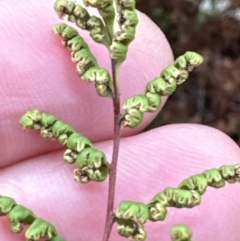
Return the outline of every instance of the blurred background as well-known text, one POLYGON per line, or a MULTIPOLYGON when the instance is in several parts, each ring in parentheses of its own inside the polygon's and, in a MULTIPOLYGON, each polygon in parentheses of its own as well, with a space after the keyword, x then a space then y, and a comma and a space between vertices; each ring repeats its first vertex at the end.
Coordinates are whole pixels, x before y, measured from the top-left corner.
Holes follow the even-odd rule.
POLYGON ((182 85, 177 90, 169 99, 163 110, 151 124, 147 129, 154 128, 163 125, 173 123, 199 123, 217 128, 221 130, 227 134, 240 145, 240 0, 137 0, 137 8, 146 14, 162 29, 171 45, 175 58, 189 50, 197 52, 204 56, 205 61, 203 65, 197 68, 190 74, 190 78, 182 85))

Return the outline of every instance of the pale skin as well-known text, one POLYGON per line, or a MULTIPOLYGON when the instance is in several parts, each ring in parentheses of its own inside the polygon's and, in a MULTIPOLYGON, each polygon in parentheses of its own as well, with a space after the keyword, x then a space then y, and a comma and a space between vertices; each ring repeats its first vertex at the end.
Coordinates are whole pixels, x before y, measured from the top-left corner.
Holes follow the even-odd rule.
MULTIPOLYGON (((103 183, 77 184, 73 179, 74 165, 69 165, 62 160, 63 148, 56 142, 41 139, 39 133, 34 131, 24 132, 18 122, 19 118, 29 109, 36 108, 52 113, 73 125, 78 131, 91 139, 99 149, 104 150, 110 162, 112 147, 112 104, 109 99, 98 97, 93 86, 85 83, 77 76, 74 65, 70 59, 70 52, 62 47, 60 38, 51 34, 51 26, 59 21, 52 8, 54 1, 50 0, 37 1, 15 0, 2 0, 0 20, 1 25, 0 68, 0 101, 1 105, 0 114, 0 148, 1 152, 0 171, 0 194, 11 196, 18 202, 33 210, 35 214, 52 222, 62 236, 71 241, 87 240, 100 241, 104 226, 107 199, 107 180, 103 183)), ((137 134, 156 116, 148 113, 140 127, 135 130, 124 130, 123 135, 131 137, 121 139, 115 207, 123 200, 148 201, 158 192, 169 186, 176 186, 185 178, 209 168, 218 167, 224 164, 240 163, 240 151, 238 146, 225 134, 215 129, 205 126, 193 124, 177 124, 161 127, 142 134, 137 134)), ((204 194, 201 205, 193 209, 169 209, 165 223, 148 223, 146 227, 149 241, 170 240, 170 227, 176 223, 187 223, 194 233, 194 241, 214 240, 223 241, 233 241, 240 240, 239 194, 240 184, 232 184, 218 190, 211 188, 204 194)), ((143 92, 145 84, 158 75, 162 69, 172 62, 172 52, 163 34, 145 15, 139 14, 140 21, 136 40, 131 45, 128 59, 122 68, 121 79, 121 101, 129 96, 143 92)), ((82 36, 86 38, 102 66, 109 67, 108 55, 105 48, 90 41, 87 32, 81 31, 82 36)), ((14 241, 23 240, 23 234, 14 234, 9 231, 7 218, 0 218, 0 240, 5 241, 14 241)), ((118 241, 126 239, 118 236, 114 225, 111 240, 118 241)))

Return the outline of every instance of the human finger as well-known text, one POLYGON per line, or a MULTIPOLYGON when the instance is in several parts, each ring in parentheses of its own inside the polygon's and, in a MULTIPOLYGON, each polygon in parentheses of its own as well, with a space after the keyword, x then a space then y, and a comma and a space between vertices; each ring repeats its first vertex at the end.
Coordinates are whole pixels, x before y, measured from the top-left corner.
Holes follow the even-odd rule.
MULTIPOLYGON (((157 193, 168 187, 175 187, 185 178, 210 168, 219 167, 224 164, 237 164, 240 159, 240 149, 231 139, 221 132, 209 127, 198 125, 179 124, 166 126, 135 136, 122 139, 119 160, 116 191, 116 197, 115 208, 123 200, 129 200, 147 202, 157 193)), ((72 179, 72 174, 74 167, 66 164, 61 159, 62 151, 31 159, 1 170, 0 175, 0 194, 13 196, 18 202, 34 210, 37 215, 45 218, 55 224, 60 233, 68 240, 89 240, 96 241, 100 240, 103 231, 107 204, 107 182, 101 183, 92 183, 85 185, 75 183, 72 179)), ((202 205, 189 209, 183 209, 169 208, 167 217, 164 222, 155 223, 147 222, 146 227, 148 234, 147 240, 156 241, 160 240, 165 241, 170 239, 170 227, 176 223, 184 223, 190 226, 194 234, 194 241, 214 240, 223 241, 232 241, 239 240, 240 234, 237 232, 240 222, 237 192, 240 190, 240 186, 236 184, 228 185, 220 189, 208 188, 206 193, 202 197, 202 205)), ((0 231, 4 241, 17 241, 20 236, 11 234, 7 227, 7 220, 0 220, 0 231)), ((98 143, 98 148, 104 151, 110 160, 113 141, 98 143)), ((125 240, 116 234, 116 226, 114 226, 110 240, 118 241, 125 240)))

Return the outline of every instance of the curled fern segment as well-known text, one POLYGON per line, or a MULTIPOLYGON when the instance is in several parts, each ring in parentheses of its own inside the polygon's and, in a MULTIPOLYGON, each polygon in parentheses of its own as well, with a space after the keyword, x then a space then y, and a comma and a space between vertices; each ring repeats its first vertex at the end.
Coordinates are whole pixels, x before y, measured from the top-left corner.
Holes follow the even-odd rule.
MULTIPOLYGON (((83 38, 79 35, 75 36, 77 37, 74 37, 66 42, 65 45, 66 47, 72 51, 72 55, 76 52, 77 52, 83 49, 89 49, 89 47, 83 38)), ((73 58, 72 56, 72 61, 76 61, 73 58)))
POLYGON ((86 73, 81 77, 87 82, 95 82, 95 87, 98 94, 99 95, 105 97, 112 97, 112 80, 108 70, 98 67, 93 67, 86 71, 86 73))
POLYGON ((160 96, 167 96, 171 94, 176 90, 177 86, 176 82, 167 83, 162 77, 157 77, 148 83, 146 87, 145 94, 150 93, 158 94, 160 96))
POLYGON ((79 5, 72 1, 66 0, 57 0, 54 5, 54 9, 60 18, 62 18, 66 16, 68 16, 68 20, 72 22, 74 22, 78 21, 80 25, 79 27, 83 28, 81 29, 86 29, 86 24, 87 22, 90 18, 90 16, 87 10, 80 5, 79 5))
POLYGON ((143 95, 136 95, 134 96, 129 98, 125 100, 123 107, 123 108, 125 111, 124 115, 124 119, 122 122, 122 127, 135 127, 142 121, 143 117, 143 112, 147 111, 148 107, 148 102, 147 98, 143 95))
POLYGON ((208 186, 210 186, 216 188, 220 188, 225 186, 225 182, 232 183, 239 182, 240 180, 240 166, 238 165, 226 165, 222 166, 218 169, 215 168, 207 170, 201 173, 190 177, 184 180, 179 186, 180 189, 195 190, 202 195, 206 190, 208 186))
POLYGON ((113 0, 83 0, 85 5, 86 6, 90 6, 98 9, 99 12, 103 19, 106 26, 108 30, 109 35, 112 37, 113 35, 113 27, 115 15, 115 11, 113 5, 113 0))
POLYGON ((75 169, 74 174, 75 174, 74 179, 78 182, 86 183, 90 181, 90 180, 94 181, 98 181, 100 182, 105 180, 109 174, 109 166, 104 153, 94 148, 89 147, 89 148, 84 149, 77 157, 76 163, 77 167, 77 169, 75 169))
POLYGON ((167 188, 163 191, 166 196, 168 200, 168 206, 170 207, 187 208, 191 208, 200 204, 201 200, 201 197, 196 191, 192 190, 183 190, 176 188, 167 188))
POLYGON ((77 30, 76 30, 70 26, 65 23, 58 23, 60 24, 55 24, 52 29, 53 33, 56 34, 60 35, 62 38, 62 44, 67 47, 68 45, 68 41, 72 39, 77 36, 79 36, 77 30))
POLYGON ((225 181, 229 183, 233 183, 240 182, 240 164, 235 164, 237 165, 226 165, 222 166, 218 169, 222 177, 225 181))
POLYGON ((32 110, 30 110, 25 113, 20 119, 20 123, 24 128, 35 129, 40 129, 40 133, 43 138, 50 139, 58 139, 58 140, 61 144, 65 145, 69 136, 73 134, 76 130, 71 126, 55 117, 55 116, 45 112, 41 112, 40 110, 36 109, 32 110))
MULTIPOLYGON (((92 37, 95 42, 101 43, 107 46, 107 48, 110 44, 110 39, 108 33, 108 31, 100 17, 94 16, 90 16, 87 10, 87 9, 78 4, 77 5, 74 1, 66 0, 57 0, 55 3, 54 7, 56 12, 60 18, 63 18, 64 16, 68 16, 68 21, 73 22, 79 27, 84 30, 88 30, 90 32, 90 36, 92 37)), ((85 5, 89 6, 86 1, 85 0, 85 5)))
POLYGON ((39 130, 41 127, 40 122, 42 117, 42 113, 37 109, 32 110, 28 111, 20 118, 20 120, 19 121, 23 128, 26 129, 30 128, 32 129, 39 130))
POLYGON ((122 108, 127 111, 134 108, 135 109, 136 109, 142 112, 146 112, 148 108, 148 101, 145 95, 137 95, 133 96, 125 100, 124 104, 122 108))
POLYGON ((104 25, 103 21, 99 18, 95 16, 93 16, 88 20, 87 25, 87 27, 90 32, 90 35, 94 41, 95 40, 97 43, 101 43, 104 44, 107 48, 110 44, 110 39, 108 34, 107 31, 106 27, 104 25))
POLYGON ((203 63, 203 57, 200 55, 192 51, 187 51, 184 55, 185 58, 187 63, 186 70, 188 71, 192 71, 194 67, 196 67, 203 63))
POLYGON ((195 191, 191 190, 183 190, 176 188, 166 188, 166 189, 154 196, 147 205, 149 209, 150 215, 149 219, 152 221, 161 221, 165 219, 167 214, 167 207, 187 208, 191 208, 200 204, 201 200, 201 196, 195 191))
POLYGON ((176 79, 178 85, 183 83, 188 77, 188 73, 192 71, 193 71, 193 69, 203 63, 203 57, 197 53, 192 51, 188 51, 183 55, 181 56, 176 59, 173 65, 179 70, 179 73, 176 79))
POLYGON ((36 217, 32 211, 20 205, 17 205, 13 207, 13 209, 9 212, 8 216, 10 223, 10 227, 11 231, 17 233, 17 232, 21 232, 24 227, 24 225, 28 225, 32 223, 36 218, 36 217))
POLYGON ((57 119, 55 116, 48 113, 42 113, 42 116, 40 133, 43 138, 50 139, 58 139, 58 140, 61 144, 65 145, 67 140, 71 134, 72 135, 75 131, 75 129, 73 127, 66 123, 62 121, 57 119))
POLYGON ((53 125, 51 131, 52 133, 54 138, 57 138, 59 142, 63 145, 65 145, 66 144, 68 139, 75 131, 75 129, 70 125, 60 120, 57 120, 53 125))
POLYGON ((90 147, 85 149, 78 155, 76 163, 77 167, 82 168, 87 167, 93 169, 97 169, 101 167, 101 166, 105 166, 107 165, 106 158, 105 154, 102 152, 94 148, 90 147))
POLYGON ((202 173, 202 174, 206 179, 208 183, 208 186, 215 187, 215 188, 219 188, 225 186, 225 182, 220 173, 217 169, 213 168, 214 169, 207 170, 202 173))
POLYGON ((91 147, 93 147, 93 145, 89 139, 82 135, 78 133, 73 133, 68 139, 66 144, 68 149, 65 152, 63 157, 66 162, 71 163, 75 162, 79 153, 85 149, 91 147))
POLYGON ((74 7, 73 2, 69 2, 68 0, 59 0, 54 3, 54 9, 58 15, 60 17, 58 18, 63 18, 66 14, 70 14, 72 11, 74 7))
POLYGON ((148 93, 145 95, 136 95, 129 98, 125 100, 123 107, 124 111, 124 118, 122 121, 122 127, 129 127, 133 128, 140 124, 143 118, 143 113, 148 111, 149 112, 155 111, 159 107, 161 103, 161 99, 159 95, 154 93, 148 93))
POLYGON ((126 56, 128 51, 128 47, 121 43, 117 41, 113 41, 110 47, 110 53, 111 59, 116 60, 117 60, 121 63, 122 62, 126 59, 126 56))
POLYGON ((100 84, 104 84, 108 83, 111 79, 111 77, 109 73, 106 69, 98 67, 93 67, 91 68, 85 72, 85 73, 82 77, 85 81, 90 82, 95 82, 100 84))
POLYGON ((124 112, 124 117, 122 121, 121 122, 121 126, 122 128, 127 127, 134 128, 136 127, 142 122, 143 118, 143 113, 140 111, 134 108, 133 109, 129 109, 125 114, 124 112))
POLYGON ((25 234, 26 238, 26 241, 38 240, 42 238, 42 237, 46 237, 49 239, 55 238, 56 240, 57 233, 56 228, 51 224, 40 218, 38 218, 34 220, 31 225, 27 230, 25 234))
POLYGON ((180 73, 178 69, 174 66, 172 65, 170 65, 161 72, 161 76, 167 84, 171 84, 172 82, 176 82, 176 78, 178 77, 180 73))
POLYGON ((158 108, 159 110, 159 108, 161 104, 161 96, 156 93, 149 93, 151 92, 145 94, 145 95, 147 99, 148 103, 147 113, 148 112, 155 112, 158 108))
POLYGON ((192 239, 192 232, 187 225, 181 224, 176 224, 178 225, 174 225, 171 230, 171 237, 172 241, 191 241, 192 239))
POLYGON ((115 215, 116 219, 117 224, 118 222, 118 227, 117 229, 119 234, 122 236, 128 237, 130 240, 135 241, 144 241, 146 238, 147 234, 145 230, 144 229, 144 225, 147 220, 148 220, 149 216, 149 211, 147 206, 143 203, 128 201, 122 201, 119 206, 117 210, 115 215))
POLYGON ((122 63, 126 58, 127 53, 129 44, 132 42, 135 37, 136 27, 138 23, 138 19, 137 14, 135 7, 136 3, 132 0, 116 0, 116 3, 118 15, 118 22, 120 27, 120 31, 116 32, 113 38, 113 41, 110 47, 110 55, 112 59, 118 60, 119 63, 122 63))
POLYGON ((59 236, 54 226, 48 222, 41 218, 36 217, 36 216, 32 211, 28 209, 23 206, 16 203, 15 200, 10 197, 0 195, 0 215, 3 216, 7 216, 9 220, 11 232, 18 233, 23 230, 24 226, 28 226, 26 230, 25 235, 26 241, 38 240, 42 240, 42 238, 46 238, 50 241, 64 241, 64 239, 59 236))
POLYGON ((17 205, 14 199, 10 197, 0 195, 0 216, 4 216, 6 215, 17 205))
POLYGON ((78 35, 79 36, 78 32, 72 27, 64 23, 61 23, 59 24, 54 25, 53 29, 53 33, 58 34, 63 38, 63 42, 64 46, 66 46, 70 48, 73 46, 71 42, 75 40, 75 47, 76 45, 76 38, 77 36, 77 40, 79 40, 78 45, 79 50, 75 48, 70 50, 72 50, 72 60, 77 63, 77 71, 80 77, 81 76, 90 68, 93 67, 98 67, 98 64, 96 59, 91 52, 86 42, 81 38, 78 37, 78 35), (68 41, 69 41, 72 40, 69 45, 68 41))
POLYGON ((224 165, 217 169, 215 168, 207 170, 201 173, 190 177, 184 180, 178 187, 178 188, 188 190, 194 190, 198 192, 198 193, 202 195, 206 190, 208 186, 216 188, 220 188, 225 186, 225 182, 231 183, 240 182, 240 164, 235 164, 237 165, 224 165))
POLYGON ((183 181, 178 187, 178 188, 183 189, 189 190, 193 190, 197 191, 201 195, 205 193, 206 190, 208 185, 208 181, 207 180, 203 175, 199 174, 190 177, 183 181))
POLYGON ((113 93, 112 90, 111 85, 112 87, 112 83, 107 84, 103 84, 96 82, 95 85, 96 90, 99 96, 112 98, 113 95, 111 94, 113 93))

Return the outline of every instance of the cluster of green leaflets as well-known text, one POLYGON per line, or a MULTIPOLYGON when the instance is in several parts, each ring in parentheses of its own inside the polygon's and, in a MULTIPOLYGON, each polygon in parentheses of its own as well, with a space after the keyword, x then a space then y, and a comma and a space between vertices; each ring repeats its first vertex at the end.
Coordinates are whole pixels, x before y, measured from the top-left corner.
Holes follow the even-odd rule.
POLYGON ((9 197, 0 195, 0 216, 7 216, 9 220, 10 224, 10 228, 12 232, 16 233, 21 232, 24 228, 24 226, 28 226, 25 233, 25 241, 33 241, 42 240, 43 237, 49 241, 64 241, 64 239, 59 236, 54 226, 48 222, 41 218, 39 218, 30 210, 21 205, 17 204, 14 199, 9 197))
MULTIPOLYGON (((232 183, 240 181, 240 165, 223 166, 218 169, 212 169, 186 179, 176 188, 167 188, 156 195, 147 203, 128 201, 122 201, 115 213, 115 220, 118 225, 117 229, 119 234, 133 241, 145 241, 147 234, 143 225, 148 221, 163 221, 166 217, 168 207, 185 208, 191 208, 201 203, 201 197, 209 186, 219 188, 224 186, 226 182, 232 183)), ((91 16, 87 9, 71 0, 57 0, 54 5, 54 9, 60 18, 67 16, 67 20, 74 23, 83 30, 88 30, 93 40, 104 45, 108 48, 110 56, 116 66, 115 72, 117 73, 120 65, 126 58, 129 45, 134 39, 138 22, 135 0, 115 0, 120 30, 115 33, 113 28, 114 24, 115 12, 113 5, 113 0, 83 0, 85 7, 91 6, 97 9, 102 17, 91 16)), ((62 145, 66 145, 67 149, 64 153, 63 158, 67 163, 75 163, 77 167, 74 171, 74 179, 78 182, 86 183, 90 181, 104 181, 107 177, 110 169, 104 153, 96 149, 88 138, 80 134, 71 126, 51 114, 34 109, 28 111, 21 117, 20 122, 23 127, 38 130, 43 138, 50 139, 57 139, 62 145)), ((161 97, 170 95, 176 90, 177 86, 181 84, 188 78, 189 72, 203 62, 202 56, 194 52, 189 51, 177 58, 174 63, 163 70, 160 75, 148 83, 144 94, 136 95, 125 100, 123 107, 124 112, 121 119, 121 126, 135 128, 142 122, 144 112, 154 112, 161 106, 161 97)), ((64 46, 71 50, 72 61, 76 63, 77 73, 85 82, 94 82, 98 95, 106 97, 113 97, 113 83, 112 78, 107 70, 99 66, 97 60, 84 40, 74 28, 64 23, 53 26, 53 33, 60 35, 64 46)), ((47 237, 51 241, 61 241, 54 227, 43 220, 38 218, 29 210, 17 204, 12 198, 0 196, 0 215, 9 215, 11 230, 17 232, 22 231, 22 225, 30 225, 26 233, 26 240, 37 240, 41 237, 47 237)), ((172 241, 191 241, 192 234, 186 225, 175 225, 172 230, 172 241)))
POLYGON ((96 16, 91 16, 87 9, 71 0, 57 0, 54 5, 54 8, 59 17, 62 18, 66 16, 68 21, 73 22, 79 27, 84 30, 88 30, 90 33, 90 35, 94 41, 104 44, 109 50, 110 55, 111 59, 118 61, 118 64, 121 64, 126 58, 128 47, 131 42, 135 38, 136 27, 138 23, 138 19, 135 6, 136 5, 135 0, 115 0, 117 11, 120 30, 114 33, 114 28, 115 10, 113 4, 113 0, 83 0, 84 4, 86 7, 90 6, 96 8, 101 15, 102 19, 96 16))
POLYGON ((70 49, 72 53, 72 61, 76 63, 77 72, 81 78, 87 82, 91 82, 95 83, 95 87, 97 92, 100 96, 108 97, 112 97, 112 91, 111 87, 112 83, 111 77, 108 70, 103 68, 99 67, 98 63, 96 59, 90 50, 89 47, 85 41, 74 28, 64 23, 59 23, 61 24, 56 24, 53 28, 53 33, 61 35, 63 45, 70 49))
MULTIPOLYGON (((86 8, 85 8, 71 0, 57 0, 54 5, 54 9, 60 18, 67 16, 68 21, 73 22, 79 27, 90 32, 90 35, 94 41, 104 44, 108 48, 111 59, 116 60, 118 65, 119 65, 125 60, 130 42, 134 39, 136 28, 138 21, 135 5, 135 0, 116 0, 116 4, 118 16, 118 22, 120 27, 120 31, 114 33, 113 27, 114 25, 115 11, 113 5, 113 0, 85 0, 83 1, 86 7, 90 6, 97 8, 102 18, 102 19, 96 16, 91 16, 86 8)), ((62 44, 72 51, 72 61, 76 63, 77 71, 81 78, 88 82, 94 82, 98 95, 105 97, 112 97, 113 89, 111 76, 107 70, 98 66, 98 62, 83 39, 75 29, 65 23, 55 24, 53 28, 53 33, 61 35, 63 39, 62 44)))
POLYGON ((100 182, 105 180, 109 174, 109 170, 108 165, 105 154, 95 148, 89 139, 84 136, 80 134, 70 125, 60 120, 53 115, 45 112, 42 112, 37 109, 27 111, 20 119, 20 124, 25 128, 39 130, 42 137, 46 139, 57 139, 62 145, 66 145, 67 149, 64 153, 63 158, 66 162, 71 163, 75 163, 77 167, 74 172, 74 179, 78 182, 86 183, 90 181, 96 181, 100 182))
POLYGON ((129 44, 133 41, 135 37, 136 27, 138 23, 138 19, 136 10, 135 5, 136 5, 135 0, 115 0, 116 4, 118 16, 118 22, 120 27, 120 31, 116 32, 114 35, 112 43, 110 47, 110 55, 112 59, 114 59, 118 61, 118 63, 122 63, 126 58, 127 53, 129 44))
MULTIPOLYGON (((70 0, 56 0, 54 7, 56 12, 60 18, 67 16, 69 21, 73 22, 82 29, 89 30, 91 36, 96 42, 104 44, 109 50, 110 56, 112 60, 116 60, 119 66, 126 58, 129 44, 134 40, 138 19, 136 9, 136 4, 135 0, 115 0, 120 30, 115 33, 113 31, 113 22, 115 14, 112 0, 84 0, 85 7, 89 6, 97 8, 104 21, 96 16, 90 16, 87 9, 70 0)), ((121 124, 124 127, 134 128, 140 124, 143 118, 144 112, 154 112, 161 106, 161 97, 170 95, 176 90, 177 86, 185 81, 188 77, 189 73, 195 67, 199 65, 203 62, 203 57, 196 53, 188 51, 183 55, 177 58, 174 63, 166 68, 161 72, 160 76, 149 82, 146 87, 145 93, 133 96, 125 100, 123 107, 124 112, 121 124)), ((112 79, 109 73, 106 69, 99 67, 96 59, 83 39, 78 33, 78 31, 64 23, 60 23, 53 27, 53 32, 62 36, 64 46, 72 50, 72 60, 77 63, 77 71, 80 77, 88 82, 94 82, 97 92, 101 96, 113 97, 113 88, 112 79)))
POLYGON ((201 195, 203 195, 209 185, 210 186, 215 188, 219 188, 224 186, 226 182, 231 183, 240 182, 240 165, 225 165, 216 170, 215 168, 207 170, 200 174, 192 176, 183 181, 177 188, 167 188, 163 191, 159 193, 154 197, 151 200, 147 205, 148 205, 150 212, 150 220, 155 221, 164 220, 167 214, 167 207, 174 207, 183 208, 181 207, 191 208, 195 206, 200 204, 201 199, 201 195))
MULTIPOLYGON (((118 230, 119 234, 128 238, 133 241, 144 241, 146 238, 146 232, 144 229, 144 223, 148 220, 155 222, 156 221, 162 221, 166 218, 167 212, 167 207, 184 208, 191 208, 200 204, 201 200, 201 196, 206 190, 208 186, 219 188, 224 186, 226 182, 231 183, 240 182, 240 164, 235 165, 227 165, 223 166, 218 169, 213 169, 207 170, 200 174, 192 176, 183 181, 177 188, 167 188, 157 194, 146 204, 138 202, 126 201, 121 202, 116 212, 116 221, 118 224, 118 230)), ((172 234, 174 238, 176 233, 182 233, 182 237, 186 236, 190 239, 172 239, 175 240, 184 240, 191 241, 191 235, 189 236, 189 232, 185 232, 187 227, 183 226, 184 227, 174 229, 172 234)))
POLYGON ((174 63, 166 68, 161 72, 160 76, 151 81, 147 84, 146 89, 144 94, 135 95, 126 99, 124 103, 123 108, 125 110, 124 117, 122 121, 122 127, 127 127, 134 128, 140 124, 143 118, 144 112, 152 112, 157 111, 161 104, 161 97, 170 95, 176 90, 177 86, 182 83, 187 79, 189 72, 199 65, 203 62, 202 56, 194 52, 187 51, 184 55, 177 58, 174 63))

